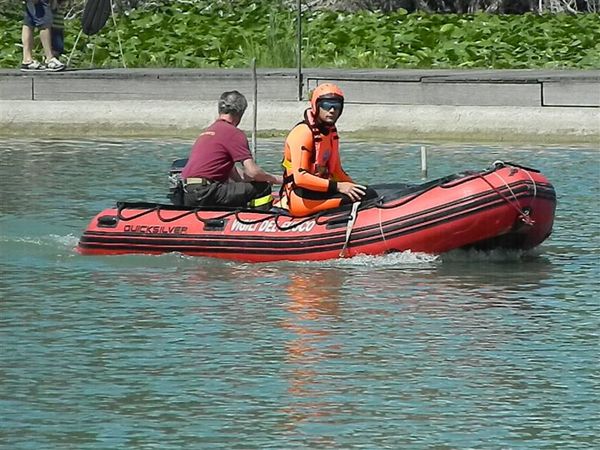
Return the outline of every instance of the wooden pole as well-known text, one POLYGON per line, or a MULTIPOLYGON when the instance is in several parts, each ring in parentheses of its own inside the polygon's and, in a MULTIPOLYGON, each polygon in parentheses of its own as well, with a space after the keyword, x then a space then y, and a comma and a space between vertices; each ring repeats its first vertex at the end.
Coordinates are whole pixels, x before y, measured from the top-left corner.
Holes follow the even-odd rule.
POLYGON ((422 179, 427 179, 427 174, 428 170, 427 165, 427 150, 425 146, 421 146, 420 152, 421 156, 421 175, 422 179))
POLYGON ((253 91, 253 115, 252 138, 252 142, 251 149, 253 158, 256 162, 257 158, 257 96, 258 92, 257 81, 256 62, 256 58, 253 58, 251 64, 252 69, 253 91))

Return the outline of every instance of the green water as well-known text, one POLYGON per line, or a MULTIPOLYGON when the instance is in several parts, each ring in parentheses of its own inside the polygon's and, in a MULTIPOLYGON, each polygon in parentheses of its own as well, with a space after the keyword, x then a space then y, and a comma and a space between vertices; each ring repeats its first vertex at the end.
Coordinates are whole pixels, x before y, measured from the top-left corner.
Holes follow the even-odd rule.
MULTIPOLYGON (((10 140, 0 143, 0 447, 8 449, 213 449, 488 448, 575 449, 600 447, 599 374, 600 151, 588 148, 429 147, 430 178, 488 166, 498 158, 539 168, 555 185, 559 200, 554 234, 533 253, 453 253, 442 258, 408 253, 315 263, 244 264, 176 255, 104 257, 83 257, 72 251, 91 216, 118 200, 163 200, 167 189, 166 173, 170 160, 187 155, 190 142, 122 141, 50 141, 10 140)), ((343 160, 347 171, 363 182, 419 182, 419 146, 352 142, 343 144, 343 160)), ((260 141, 259 161, 274 171, 280 159, 281 141, 260 141)))

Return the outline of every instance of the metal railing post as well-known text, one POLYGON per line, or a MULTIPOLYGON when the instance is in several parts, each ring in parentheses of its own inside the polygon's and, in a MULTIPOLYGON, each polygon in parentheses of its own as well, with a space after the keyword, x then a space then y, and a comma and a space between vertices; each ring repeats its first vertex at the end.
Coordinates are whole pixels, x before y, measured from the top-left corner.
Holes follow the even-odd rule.
POLYGON ((298 101, 302 101, 303 91, 302 61, 302 21, 301 0, 297 0, 297 69, 298 91, 298 101))

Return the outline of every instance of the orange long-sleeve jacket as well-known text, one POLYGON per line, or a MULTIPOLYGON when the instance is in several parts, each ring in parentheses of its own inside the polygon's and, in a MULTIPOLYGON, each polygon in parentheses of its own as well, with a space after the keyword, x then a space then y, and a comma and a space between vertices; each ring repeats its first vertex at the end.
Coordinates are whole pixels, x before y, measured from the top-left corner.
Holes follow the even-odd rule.
POLYGON ((319 134, 320 142, 315 142, 312 131, 307 124, 301 123, 292 130, 285 141, 284 156, 284 166, 288 175, 292 175, 294 184, 299 187, 320 192, 325 192, 329 190, 332 182, 343 181, 353 182, 351 178, 342 168, 339 152, 339 138, 334 128, 327 134, 319 134))
POLYGON ((339 205, 339 199, 322 198, 317 201, 313 199, 307 200, 298 195, 296 188, 319 193, 330 193, 332 196, 337 193, 337 182, 353 182, 351 178, 342 168, 339 152, 339 137, 335 128, 330 128, 326 134, 315 126, 309 110, 306 116, 306 121, 299 124, 290 132, 285 142, 283 163, 284 169, 284 187, 283 192, 287 199, 287 207, 292 215, 307 215, 320 210, 333 208, 339 205))

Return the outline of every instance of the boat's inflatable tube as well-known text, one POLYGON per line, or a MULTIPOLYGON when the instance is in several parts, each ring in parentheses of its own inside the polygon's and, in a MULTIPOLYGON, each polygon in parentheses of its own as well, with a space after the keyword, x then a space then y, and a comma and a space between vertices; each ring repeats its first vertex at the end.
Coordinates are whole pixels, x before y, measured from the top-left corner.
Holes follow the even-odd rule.
POLYGON ((87 35, 93 35, 99 32, 105 25, 111 13, 111 0, 87 0, 84 9, 82 17, 82 30, 87 35))
POLYGON ((491 168, 481 171, 468 171, 418 185, 375 185, 379 198, 302 218, 295 218, 281 210, 264 211, 226 208, 192 208, 154 203, 118 203, 116 207, 101 211, 90 223, 79 241, 78 251, 83 254, 102 255, 133 253, 156 254, 170 252, 237 260, 260 262, 283 260, 320 260, 364 254, 375 255, 408 250, 433 254, 440 254, 456 249, 492 250, 497 248, 527 250, 537 246, 550 235, 555 215, 556 197, 553 185, 537 170, 508 163, 496 162, 491 168))

